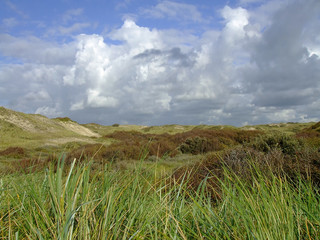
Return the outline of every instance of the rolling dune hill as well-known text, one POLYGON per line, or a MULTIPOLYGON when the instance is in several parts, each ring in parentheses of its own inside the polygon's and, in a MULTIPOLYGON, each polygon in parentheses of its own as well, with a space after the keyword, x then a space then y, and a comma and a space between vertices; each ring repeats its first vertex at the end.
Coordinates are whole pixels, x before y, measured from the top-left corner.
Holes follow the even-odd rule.
MULTIPOLYGON (((207 125, 190 126, 173 124, 172 125, 154 126, 122 125, 116 124, 109 126, 105 126, 93 123, 85 124, 80 124, 67 117, 51 119, 38 114, 27 114, 0 107, 0 162, 7 162, 25 159, 47 159, 56 154, 75 152, 80 156, 83 152, 99 149, 103 146, 104 155, 109 154, 115 154, 122 151, 129 151, 128 144, 116 138, 122 135, 134 136, 138 138, 133 140, 129 143, 135 145, 137 152, 144 143, 137 139, 142 138, 147 143, 148 138, 159 138, 159 143, 156 142, 152 144, 159 144, 163 147, 172 148, 170 141, 183 141, 183 140, 173 140, 175 134, 182 134, 181 139, 184 135, 201 133, 201 131, 208 132, 229 132, 229 134, 244 130, 245 134, 251 135, 255 131, 262 133, 274 133, 279 132, 292 135, 311 131, 319 133, 319 123, 286 123, 246 126, 240 128, 224 125, 219 126, 207 125), (107 147, 113 143, 118 143, 118 145, 114 145, 107 147), (168 134, 166 138, 163 134, 168 134)), ((150 145, 156 151, 161 151, 156 146, 150 145)), ((181 143, 174 143, 178 146, 181 143)), ((313 140, 317 146, 318 143, 313 140)))

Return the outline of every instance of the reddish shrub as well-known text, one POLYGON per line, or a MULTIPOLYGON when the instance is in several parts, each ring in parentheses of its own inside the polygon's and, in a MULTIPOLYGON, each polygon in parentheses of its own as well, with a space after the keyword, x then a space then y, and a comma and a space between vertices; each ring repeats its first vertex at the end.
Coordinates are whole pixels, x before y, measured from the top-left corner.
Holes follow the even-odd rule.
POLYGON ((106 146, 99 144, 87 144, 76 149, 67 154, 66 161, 68 163, 72 162, 74 158, 79 159, 89 159, 93 158, 97 161, 101 160, 103 159, 103 155, 107 148, 106 147, 106 146))
POLYGON ((188 153, 197 154, 220 150, 227 146, 231 146, 248 141, 261 134, 261 132, 255 131, 231 130, 227 129, 219 130, 206 130, 196 128, 190 131, 171 135, 167 133, 161 134, 145 134, 134 131, 117 131, 104 137, 108 138, 112 138, 120 141, 120 143, 115 143, 108 147, 106 156, 110 157, 112 155, 117 157, 115 158, 132 158, 136 159, 137 155, 133 153, 138 147, 143 148, 148 147, 149 155, 154 156, 162 157, 166 155, 174 156, 178 154, 179 150, 183 153, 188 153))
POLYGON ((23 157, 26 154, 24 149, 20 147, 10 147, 2 151, 0 151, 0 156, 5 156, 19 158, 23 157))
POLYGON ((36 158, 26 158, 24 159, 18 160, 10 162, 10 167, 11 167, 9 172, 19 172, 30 173, 42 170, 44 168, 49 164, 48 160, 36 158))
POLYGON ((210 159, 207 158, 191 166, 182 167, 177 169, 172 175, 170 183, 179 184, 184 183, 188 189, 193 189, 191 190, 197 191, 205 179, 206 180, 205 191, 210 194, 213 200, 221 199, 221 195, 219 179, 223 179, 223 170, 221 162, 217 155, 211 155, 210 159))
POLYGON ((142 147, 139 143, 130 144, 128 145, 121 143, 117 143, 109 146, 106 149, 102 154, 102 157, 108 160, 112 160, 139 159, 141 155, 142 147))
POLYGON ((303 148, 293 156, 291 155, 285 154, 279 149, 272 150, 266 153, 255 150, 251 148, 238 147, 224 152, 221 156, 214 154, 210 154, 202 161, 191 166, 177 169, 172 175, 174 182, 179 183, 183 180, 183 176, 188 175, 188 179, 187 186, 192 189, 196 190, 204 179, 207 179, 206 191, 210 192, 214 197, 220 192, 218 179, 223 179, 224 175, 224 167, 226 167, 239 177, 241 181, 251 183, 253 179, 256 170, 267 177, 274 175, 281 177, 286 177, 291 179, 293 183, 298 182, 300 177, 311 180, 314 185, 320 186, 320 152, 313 148, 303 148))

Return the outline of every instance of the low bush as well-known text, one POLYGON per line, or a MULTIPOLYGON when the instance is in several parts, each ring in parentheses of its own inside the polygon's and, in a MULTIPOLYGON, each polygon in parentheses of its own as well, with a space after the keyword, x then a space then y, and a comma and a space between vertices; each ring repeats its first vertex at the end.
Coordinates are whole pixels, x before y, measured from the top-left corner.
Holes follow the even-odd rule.
POLYGON ((8 174, 9 173, 33 173, 42 170, 46 167, 48 167, 52 158, 48 157, 47 159, 35 158, 26 158, 13 161, 11 161, 6 173, 8 174))
POLYGON ((101 155, 104 159, 111 160, 120 160, 133 159, 137 160, 140 158, 141 154, 142 144, 141 144, 137 142, 136 143, 126 144, 120 143, 116 143, 109 146, 103 151, 101 155))
POLYGON ((10 147, 2 151, 0 151, 0 156, 4 156, 8 157, 19 158, 24 157, 26 154, 25 150, 23 149, 25 148, 19 147, 10 147))
POLYGON ((58 117, 53 119, 63 122, 70 122, 77 123, 68 117, 58 117))
POLYGON ((265 135, 257 137, 256 140, 251 143, 251 146, 255 149, 266 153, 271 151, 277 149, 281 150, 284 154, 288 154, 291 155, 295 154, 297 150, 301 145, 302 143, 297 140, 296 138, 288 136, 289 135, 279 134, 274 134, 272 135, 265 135))
POLYGON ((225 168, 229 169, 231 171, 243 182, 249 183, 253 184, 254 173, 258 171, 264 174, 265 177, 278 176, 282 178, 289 178, 293 183, 297 183, 301 178, 310 181, 316 186, 320 187, 320 153, 317 149, 305 147, 301 149, 293 155, 286 154, 279 148, 270 149, 266 152, 249 147, 244 147, 240 146, 232 149, 227 150, 221 154, 213 153, 207 154, 202 161, 193 165, 177 169, 173 174, 173 177, 177 182, 182 181, 184 175, 189 175, 188 186, 196 191, 205 179, 207 183, 206 190, 213 195, 220 191, 219 181, 223 180, 224 175, 222 174, 225 168))
POLYGON ((79 160, 80 159, 93 159, 93 157, 96 161, 100 161, 103 159, 103 155, 107 148, 104 145, 100 144, 87 144, 76 149, 67 154, 66 163, 71 163, 73 160, 75 158, 79 160))
POLYGON ((150 156, 162 157, 166 155, 173 157, 180 153, 200 154, 224 149, 225 147, 229 147, 250 141, 262 133, 258 131, 254 131, 232 130, 228 129, 218 130, 214 129, 210 130, 199 129, 195 128, 193 130, 172 135, 167 133, 161 134, 145 134, 135 131, 117 131, 105 136, 105 138, 112 138, 121 141, 108 146, 105 156, 109 158, 114 154, 115 158, 131 158, 136 159, 139 154, 132 153, 139 149, 147 147, 150 156))
POLYGON ((223 148, 222 144, 220 143, 218 139, 214 138, 210 139, 202 137, 195 137, 193 138, 187 138, 184 143, 180 145, 179 150, 183 153, 190 153, 194 155, 199 154, 207 153, 208 152, 222 150, 223 148))

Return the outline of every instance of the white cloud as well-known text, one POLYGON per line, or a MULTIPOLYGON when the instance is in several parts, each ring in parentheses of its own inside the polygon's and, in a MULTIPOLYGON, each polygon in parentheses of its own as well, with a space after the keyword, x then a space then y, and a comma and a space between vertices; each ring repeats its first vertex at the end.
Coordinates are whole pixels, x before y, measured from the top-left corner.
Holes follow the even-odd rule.
POLYGON ((51 98, 49 94, 46 90, 42 89, 42 90, 35 92, 30 92, 26 94, 24 98, 26 102, 27 101, 30 102, 30 101, 33 102, 38 101, 36 102, 41 102, 51 100, 51 98))
POLYGON ((73 111, 80 110, 84 109, 85 105, 84 107, 84 101, 82 100, 80 101, 75 103, 71 105, 70 110, 73 111))
POLYGON ((111 97, 101 96, 101 92, 98 90, 92 89, 88 89, 87 94, 88 96, 87 101, 87 105, 91 107, 116 107, 118 104, 118 100, 113 97, 111 97))
POLYGON ((26 19, 26 18, 30 17, 27 14, 14 4, 10 1, 5 1, 5 3, 9 8, 11 10, 21 17, 26 19))
POLYGON ((89 21, 88 20, 84 15, 84 9, 82 8, 77 8, 75 9, 71 9, 65 12, 58 18, 50 24, 46 26, 44 26, 45 31, 44 35, 48 38, 54 38, 52 39, 58 38, 62 36, 67 37, 73 37, 77 34, 81 34, 89 29, 91 30, 96 28, 98 24, 97 22, 93 23, 89 21))
POLYGON ((249 4, 255 3, 259 3, 265 0, 239 0, 239 3, 242 4, 246 5, 249 4))
POLYGON ((20 23, 19 22, 16 18, 10 17, 12 18, 6 18, 2 20, 2 26, 5 28, 11 28, 16 26, 20 23))
POLYGON ((57 111, 55 107, 51 107, 43 106, 44 107, 40 107, 36 109, 35 114, 39 114, 44 115, 48 117, 56 117, 61 115, 62 113, 58 111, 57 111))
POLYGON ((11 35, 7 34, 0 34, 0 50, 1 54, 10 58, 18 59, 23 61, 33 63, 45 64, 52 65, 50 64, 68 65, 73 61, 76 48, 73 42, 66 44, 58 45, 60 44, 45 41, 33 36, 29 36, 22 38, 15 37, 11 35))
POLYGON ((221 12, 222 16, 225 20, 225 28, 223 29, 223 33, 225 42, 232 45, 239 44, 239 40, 240 41, 244 38, 246 34, 245 27, 249 22, 249 16, 248 11, 240 7, 233 9, 228 6, 225 6, 222 10, 221 12))
POLYGON ((60 34, 64 35, 68 35, 73 33, 76 32, 82 31, 87 28, 91 26, 91 24, 89 23, 75 23, 70 26, 66 27, 62 26, 58 27, 58 30, 60 34))
POLYGON ((288 122, 294 120, 292 119, 297 119, 297 114, 296 110, 292 109, 278 109, 275 107, 258 107, 255 111, 255 113, 256 117, 265 116, 268 120, 268 122, 288 122))
POLYGON ((203 23, 204 22, 208 22, 202 16, 201 12, 198 10, 196 6, 190 4, 174 2, 175 1, 162 1, 159 3, 154 7, 150 9, 144 9, 143 14, 144 14, 152 18, 167 18, 182 21, 203 23))
POLYGON ((115 7, 116 11, 117 10, 124 8, 128 8, 128 7, 130 4, 132 0, 125 0, 123 1, 118 1, 118 2, 115 7))
POLYGON ((82 8, 78 8, 74 9, 71 9, 67 11, 63 14, 62 19, 63 23, 67 23, 71 21, 76 19, 78 17, 82 15, 84 11, 83 10, 82 8))
POLYGON ((121 28, 116 30, 111 33, 109 37, 114 40, 122 41, 125 43, 123 46, 128 48, 125 50, 129 51, 129 54, 134 55, 139 53, 147 49, 157 49, 163 47, 163 43, 161 38, 160 38, 158 30, 155 29, 151 30, 145 27, 141 27, 136 25, 136 23, 132 20, 125 20, 125 21, 121 28))

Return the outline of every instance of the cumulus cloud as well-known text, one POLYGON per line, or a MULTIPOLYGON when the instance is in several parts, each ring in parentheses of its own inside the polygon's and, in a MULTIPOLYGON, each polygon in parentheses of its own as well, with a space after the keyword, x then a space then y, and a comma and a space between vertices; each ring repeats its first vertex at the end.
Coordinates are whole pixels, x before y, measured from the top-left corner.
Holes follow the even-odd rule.
MULTIPOLYGON (((35 37, 31 37, 23 39, 6 34, 0 35, 0 51, 2 55, 12 59, 12 63, 2 64, 0 68, 0 103, 4 102, 9 107, 19 110, 44 114, 48 116, 67 115, 81 122, 148 124, 166 124, 171 123, 194 124, 230 124, 237 125, 285 121, 305 121, 319 119, 320 72, 319 45, 319 35, 314 32, 319 23, 319 2, 314 0, 302 1, 297 0, 275 7, 267 23, 256 15, 267 3, 252 10, 241 7, 233 8, 227 5, 220 10, 223 25, 221 29, 208 29, 199 36, 175 30, 166 30, 152 29, 139 25, 133 20, 125 20, 121 27, 115 29, 104 37, 98 34, 80 34, 70 42, 63 45, 44 41, 35 37), (14 59, 22 60, 22 63, 16 64, 14 59), (33 51, 38 48, 42 51, 33 51)), ((191 5, 162 1, 148 12, 159 17, 165 16, 165 7, 171 6, 175 13, 167 12, 167 17, 179 17, 179 8, 191 13, 197 9, 191 5)), ((81 14, 80 9, 72 15, 81 14)))

